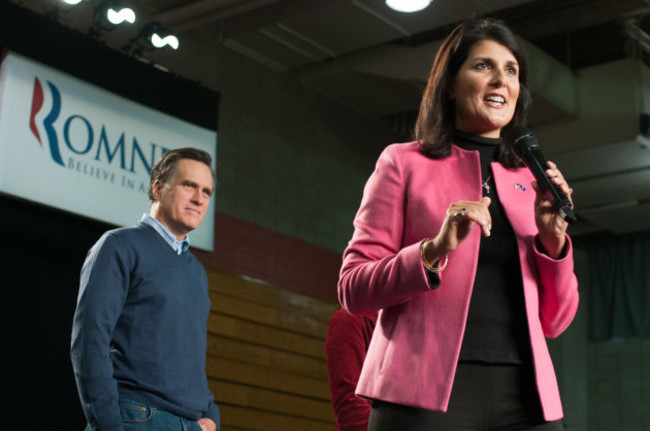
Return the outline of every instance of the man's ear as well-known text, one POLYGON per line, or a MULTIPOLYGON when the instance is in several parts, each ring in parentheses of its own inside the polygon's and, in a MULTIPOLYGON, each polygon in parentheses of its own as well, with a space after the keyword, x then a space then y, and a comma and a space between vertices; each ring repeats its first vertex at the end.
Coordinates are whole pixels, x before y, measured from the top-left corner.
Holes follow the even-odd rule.
POLYGON ((163 184, 160 180, 156 180, 153 185, 152 188, 152 193, 154 200, 154 202, 160 200, 160 197, 161 191, 164 185, 163 184))

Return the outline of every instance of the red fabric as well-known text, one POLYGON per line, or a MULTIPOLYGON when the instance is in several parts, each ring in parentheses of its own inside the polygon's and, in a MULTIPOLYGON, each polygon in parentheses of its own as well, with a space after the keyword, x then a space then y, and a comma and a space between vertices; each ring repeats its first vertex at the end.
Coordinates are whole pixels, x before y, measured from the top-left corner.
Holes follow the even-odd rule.
POLYGON ((343 309, 339 309, 331 318, 328 327, 325 344, 331 399, 336 421, 336 431, 366 431, 370 412, 371 404, 368 400, 356 396, 355 391, 367 349, 372 336, 378 313, 364 316, 354 316, 343 309))

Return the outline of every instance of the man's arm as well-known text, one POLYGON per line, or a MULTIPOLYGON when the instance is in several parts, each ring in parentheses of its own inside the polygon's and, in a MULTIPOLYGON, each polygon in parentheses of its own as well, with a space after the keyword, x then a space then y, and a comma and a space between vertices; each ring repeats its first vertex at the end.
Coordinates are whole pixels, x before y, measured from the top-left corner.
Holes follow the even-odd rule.
POLYGON ((83 410, 89 423, 104 431, 124 431, 118 403, 117 383, 113 377, 113 366, 110 355, 112 332, 119 317, 128 291, 129 279, 129 270, 124 258, 119 253, 120 248, 114 235, 105 234, 89 252, 82 269, 79 292, 72 330, 71 358, 83 410))
POLYGON ((198 422, 204 431, 208 430, 211 431, 217 431, 221 429, 220 416, 220 411, 218 406, 214 400, 214 396, 208 387, 207 394, 208 406, 203 418, 201 418, 198 422), (214 428, 210 427, 214 426, 214 428))

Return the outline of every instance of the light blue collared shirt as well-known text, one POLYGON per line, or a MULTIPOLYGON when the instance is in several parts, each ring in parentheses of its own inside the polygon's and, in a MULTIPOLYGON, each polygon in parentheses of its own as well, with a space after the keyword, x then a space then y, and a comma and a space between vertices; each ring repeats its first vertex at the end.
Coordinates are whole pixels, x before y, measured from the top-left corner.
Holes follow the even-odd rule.
POLYGON ((142 222, 154 228, 173 249, 178 255, 188 250, 189 246, 189 235, 187 235, 183 241, 179 241, 161 222, 156 219, 145 213, 141 219, 142 222))

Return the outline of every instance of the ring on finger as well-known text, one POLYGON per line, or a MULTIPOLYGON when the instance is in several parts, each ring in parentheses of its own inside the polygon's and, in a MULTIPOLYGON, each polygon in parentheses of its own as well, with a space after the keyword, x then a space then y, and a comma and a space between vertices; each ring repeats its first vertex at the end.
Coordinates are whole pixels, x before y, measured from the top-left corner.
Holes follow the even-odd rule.
POLYGON ((464 206, 462 209, 454 214, 454 217, 459 219, 463 218, 465 214, 467 209, 464 206))

